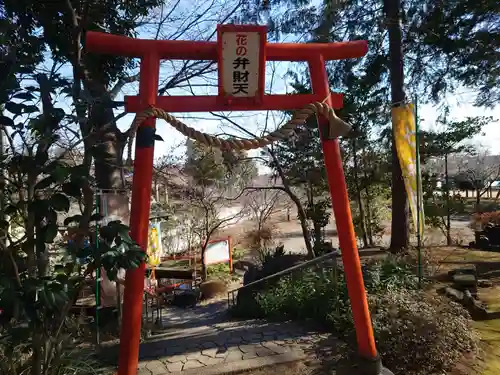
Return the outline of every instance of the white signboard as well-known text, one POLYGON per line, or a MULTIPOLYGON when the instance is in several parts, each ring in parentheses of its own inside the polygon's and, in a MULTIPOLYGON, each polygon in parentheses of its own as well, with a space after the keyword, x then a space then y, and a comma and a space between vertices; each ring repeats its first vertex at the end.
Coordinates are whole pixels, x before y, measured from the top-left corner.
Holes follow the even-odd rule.
POLYGON ((222 85, 225 94, 237 97, 253 97, 258 95, 260 46, 260 34, 257 32, 228 32, 226 31, 222 33, 222 85))
POLYGON ((205 264, 207 265, 221 263, 229 262, 231 257, 229 239, 213 242, 208 244, 205 250, 205 264))

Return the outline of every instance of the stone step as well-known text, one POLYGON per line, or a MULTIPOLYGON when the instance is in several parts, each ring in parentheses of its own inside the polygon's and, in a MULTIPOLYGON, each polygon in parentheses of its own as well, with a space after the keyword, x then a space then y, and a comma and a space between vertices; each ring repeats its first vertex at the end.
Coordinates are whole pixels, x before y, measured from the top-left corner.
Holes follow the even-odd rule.
POLYGON ((453 276, 453 281, 457 286, 468 287, 476 287, 477 285, 477 280, 475 275, 471 274, 457 274, 453 276))
POLYGON ((456 275, 472 275, 476 276, 477 274, 477 270, 475 265, 469 265, 471 266, 464 267, 457 269, 452 270, 448 272, 448 274, 450 277, 454 277, 456 275))
POLYGON ((285 353, 242 360, 204 367, 192 369, 188 369, 178 372, 168 374, 171 375, 213 375, 236 374, 271 366, 302 361, 306 359, 306 354, 300 350, 293 350, 285 353))
POLYGON ((152 353, 156 358, 139 362, 138 375, 160 375, 175 374, 196 375, 200 374, 205 375, 216 375, 230 373, 272 365, 298 361, 305 358, 305 352, 299 347, 290 346, 280 342, 270 341, 261 343, 247 344, 227 344, 223 346, 214 346, 196 350, 196 351, 183 349, 178 351, 178 354, 162 355, 159 353, 152 353))

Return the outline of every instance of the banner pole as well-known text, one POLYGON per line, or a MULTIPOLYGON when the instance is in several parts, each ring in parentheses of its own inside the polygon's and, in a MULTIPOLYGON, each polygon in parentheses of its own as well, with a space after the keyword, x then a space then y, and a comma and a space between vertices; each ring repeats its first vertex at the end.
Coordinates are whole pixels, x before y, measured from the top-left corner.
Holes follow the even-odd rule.
POLYGON ((420 155, 419 148, 420 144, 419 139, 419 132, 418 109, 418 100, 415 95, 415 128, 416 168, 417 200, 417 234, 416 232, 417 240, 418 264, 418 279, 419 287, 423 286, 422 285, 422 281, 423 277, 422 273, 422 263, 421 240, 421 213, 422 197, 421 195, 422 191, 421 182, 420 159, 420 155))
MULTIPOLYGON (((99 222, 98 218, 95 222, 95 245, 97 252, 95 261, 96 263, 96 271, 95 269, 96 277, 95 302, 96 304, 95 314, 96 332, 96 344, 97 348, 100 348, 100 319, 101 299, 101 256, 99 232, 100 230, 99 222)), ((101 214, 102 207, 101 203, 102 195, 102 191, 98 190, 95 195, 96 213, 101 214)))

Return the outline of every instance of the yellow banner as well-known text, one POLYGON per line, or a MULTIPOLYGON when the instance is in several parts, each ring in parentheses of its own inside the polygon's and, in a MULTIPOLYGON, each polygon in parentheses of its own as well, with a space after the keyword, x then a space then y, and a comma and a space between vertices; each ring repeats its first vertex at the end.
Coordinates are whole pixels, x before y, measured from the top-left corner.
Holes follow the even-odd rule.
MULTIPOLYGON (((401 166, 404 181, 409 201, 410 209, 416 229, 418 225, 417 212, 417 173, 421 172, 417 170, 416 133, 415 117, 414 114, 414 107, 412 103, 402 106, 392 108, 392 120, 395 143, 399 161, 401 166)), ((420 185, 420 229, 420 235, 423 236, 424 224, 424 212, 423 208, 421 184, 420 185)))
POLYGON ((150 224, 149 231, 149 235, 147 253, 149 257, 149 262, 150 266, 157 266, 161 261, 161 255, 162 251, 161 240, 160 223, 156 224, 150 224))

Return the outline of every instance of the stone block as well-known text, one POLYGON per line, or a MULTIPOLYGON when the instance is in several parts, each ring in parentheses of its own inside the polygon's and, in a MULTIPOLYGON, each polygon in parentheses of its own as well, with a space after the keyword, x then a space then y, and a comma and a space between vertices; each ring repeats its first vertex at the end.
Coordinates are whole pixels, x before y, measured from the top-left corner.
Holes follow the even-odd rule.
POLYGON ((458 274, 453 276, 453 281, 456 286, 463 287, 475 287, 477 284, 477 280, 475 276, 476 275, 468 274, 458 274))
POLYGON ((239 351, 235 351, 233 352, 229 352, 225 358, 224 361, 224 363, 233 362, 242 360, 243 353, 239 351))
POLYGON ((187 354, 187 361, 193 360, 197 360, 201 357, 203 356, 201 352, 194 352, 187 354))
POLYGON ((276 354, 275 352, 269 349, 264 347, 259 347, 261 348, 257 348, 255 352, 260 357, 262 357, 274 355, 276 354))
POLYGON ((477 274, 477 270, 475 266, 476 265, 469 265, 471 266, 464 267, 457 269, 449 271, 448 274, 451 278, 452 277, 456 275, 472 275, 476 276, 477 274))
POLYGON ((244 353, 242 357, 243 360, 252 359, 253 359, 258 357, 257 353, 253 352, 248 352, 250 353, 244 353))
POLYGON ((154 360, 147 363, 146 367, 151 373, 151 375, 164 375, 167 371, 167 369, 163 363, 158 360, 154 360))
POLYGON ((277 354, 282 354, 286 352, 287 350, 288 349, 283 346, 281 346, 276 343, 272 342, 265 342, 261 345, 266 348, 272 351, 277 354))
POLYGON ((167 369, 171 372, 178 372, 182 371, 182 369, 184 365, 182 362, 178 362, 174 363, 169 363, 166 365, 167 369))
POLYGON ((254 345, 248 344, 250 345, 240 345, 239 348, 242 353, 247 353, 254 352, 256 350, 256 346, 254 345))
POLYGON ((184 355, 176 355, 168 357, 167 356, 166 361, 169 363, 177 363, 179 362, 183 363, 187 361, 187 357, 184 355))
POLYGON ((204 364, 197 360, 189 360, 184 364, 183 368, 183 372, 185 370, 198 368, 203 367, 204 367, 204 364))
POLYGON ((209 348, 211 349, 206 349, 201 352, 202 355, 208 357, 212 358, 216 358, 216 356, 219 351, 219 349, 217 348, 209 348))
POLYGON ((456 302, 458 302, 462 303, 462 302, 464 298, 464 293, 460 291, 450 287, 446 287, 444 290, 444 291, 446 295, 447 296, 456 302))
POLYGON ((224 362, 224 358, 214 358, 203 356, 198 359, 198 361, 199 361, 206 366, 211 366, 220 364, 224 362))
POLYGON ((489 280, 478 280, 477 285, 478 287, 485 288, 489 288, 493 286, 493 283, 489 280))

